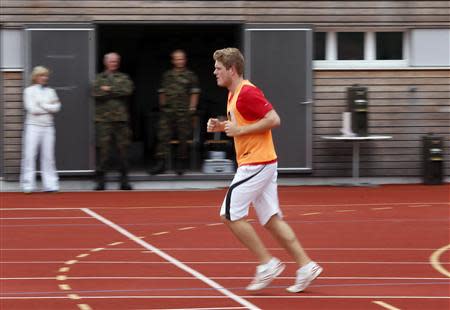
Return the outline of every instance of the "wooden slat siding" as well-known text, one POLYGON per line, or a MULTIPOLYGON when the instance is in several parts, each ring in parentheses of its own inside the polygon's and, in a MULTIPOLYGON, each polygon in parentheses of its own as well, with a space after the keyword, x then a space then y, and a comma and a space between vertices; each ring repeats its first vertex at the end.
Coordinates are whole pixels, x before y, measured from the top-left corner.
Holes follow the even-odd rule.
POLYGON ((3 135, 4 139, 3 155, 4 167, 4 176, 6 180, 17 180, 20 172, 20 166, 23 120, 24 113, 22 100, 23 84, 22 73, 14 72, 2 72, 3 78, 3 104, 4 108, 3 119, 3 125, 4 131, 3 135))
POLYGON ((25 23, 44 22, 145 21, 225 21, 248 22, 294 22, 314 24, 318 29, 327 29, 352 26, 369 27, 405 28, 418 25, 425 27, 449 25, 447 1, 148 1, 144 0, 138 1, 109 0, 105 1, 79 1, 61 0, 57 1, 15 0, 2 0, 2 10, 0 18, 7 25, 16 25, 25 23))
POLYGON ((315 97, 313 119, 314 132, 313 143, 314 176, 350 176, 352 151, 350 143, 327 141, 323 140, 320 136, 340 134, 342 112, 347 111, 347 99, 346 88, 356 83, 368 87, 369 107, 369 133, 374 134, 389 135, 394 136, 392 140, 361 142, 361 176, 422 176, 422 137, 429 132, 433 132, 444 138, 445 175, 450 175, 450 92, 450 70, 411 71, 407 70, 362 70, 352 71, 316 70, 314 76, 314 93, 315 97), (417 89, 412 93, 409 86, 413 86, 417 89), (395 94, 395 98, 391 98, 391 94, 395 94))

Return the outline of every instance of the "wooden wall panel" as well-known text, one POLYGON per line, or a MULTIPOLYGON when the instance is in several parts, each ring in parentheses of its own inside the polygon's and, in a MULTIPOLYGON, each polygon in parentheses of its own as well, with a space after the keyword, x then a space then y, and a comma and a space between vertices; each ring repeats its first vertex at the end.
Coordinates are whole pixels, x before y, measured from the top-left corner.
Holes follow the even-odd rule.
POLYGON ((0 18, 6 25, 14 25, 26 23, 47 22, 71 22, 144 21, 148 22, 179 21, 225 21, 248 22, 290 22, 314 24, 318 29, 326 29, 351 26, 368 27, 405 28, 417 25, 428 27, 449 25, 447 1, 160 1, 86 0, 82 1, 74 0, 50 0, 46 1, 30 0, 2 0, 2 7, 0 18))
POLYGON ((314 131, 313 147, 314 174, 318 176, 327 176, 330 172, 335 176, 350 176, 352 151, 350 143, 340 143, 322 140, 321 135, 339 135, 342 122, 342 112, 347 111, 346 88, 356 83, 368 87, 369 109, 369 130, 370 134, 390 135, 394 138, 390 140, 363 142, 361 146, 361 176, 420 176, 422 164, 422 137, 428 133, 432 132, 444 138, 445 166, 445 174, 450 175, 449 159, 450 149, 450 88, 450 70, 442 70, 412 71, 408 70, 348 70, 343 71, 325 70, 319 70, 315 72, 314 82, 315 96, 313 120, 314 131), (394 93, 396 98, 390 97, 394 93), (333 94, 328 97, 324 94, 333 94), (413 86, 415 91, 410 91, 413 86))

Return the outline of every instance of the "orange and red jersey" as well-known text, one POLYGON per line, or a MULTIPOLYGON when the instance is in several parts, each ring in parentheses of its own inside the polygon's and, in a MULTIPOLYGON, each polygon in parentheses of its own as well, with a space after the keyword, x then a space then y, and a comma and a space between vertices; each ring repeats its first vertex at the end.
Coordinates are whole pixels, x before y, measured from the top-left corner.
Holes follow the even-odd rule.
MULTIPOLYGON (((229 120, 235 123, 238 127, 248 125, 256 122, 264 117, 267 113, 273 109, 272 105, 265 97, 262 91, 245 79, 237 88, 234 94, 229 93, 228 97, 227 112, 229 120)), ((248 165, 265 164, 275 162, 277 158, 270 129, 260 133, 253 133, 234 137, 237 161, 239 166, 248 165)))

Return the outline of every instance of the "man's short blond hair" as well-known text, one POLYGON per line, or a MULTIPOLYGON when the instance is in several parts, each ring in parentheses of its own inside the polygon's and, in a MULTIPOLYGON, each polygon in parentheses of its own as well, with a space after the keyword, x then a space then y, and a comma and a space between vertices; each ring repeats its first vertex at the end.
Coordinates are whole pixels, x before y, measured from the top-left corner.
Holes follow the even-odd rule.
POLYGON ((243 75, 244 71, 244 58, 241 52, 236 48, 223 48, 225 49, 216 50, 213 55, 214 60, 219 62, 223 64, 224 65, 226 69, 230 69, 233 65, 235 68, 237 73, 241 76, 243 75))
POLYGON ((43 66, 38 66, 34 67, 31 73, 31 79, 33 83, 36 83, 37 81, 37 77, 43 75, 49 76, 49 69, 43 66))

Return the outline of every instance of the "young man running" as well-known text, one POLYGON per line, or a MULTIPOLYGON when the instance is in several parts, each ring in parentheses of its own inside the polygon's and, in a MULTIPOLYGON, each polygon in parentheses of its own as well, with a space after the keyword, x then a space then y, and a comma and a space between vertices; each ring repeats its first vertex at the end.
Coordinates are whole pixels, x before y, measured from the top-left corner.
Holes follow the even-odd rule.
POLYGON ((221 208, 220 214, 229 228, 242 244, 248 248, 259 260, 254 279, 245 289, 252 291, 263 289, 283 271, 285 266, 280 260, 272 256, 262 242, 251 225, 244 219, 248 214, 250 203, 254 206, 259 221, 291 255, 299 266, 294 284, 286 289, 290 292, 301 292, 322 272, 322 268, 310 259, 301 246, 292 229, 282 218, 282 213, 279 206, 277 187, 277 158, 272 138, 271 129, 280 125, 280 118, 260 89, 243 79, 244 59, 240 51, 235 48, 225 48, 214 52, 215 68, 214 72, 218 85, 229 90, 227 109, 228 120, 222 122, 215 118, 209 118, 207 125, 207 132, 224 132, 229 136, 234 138, 238 169, 225 198, 221 208))

